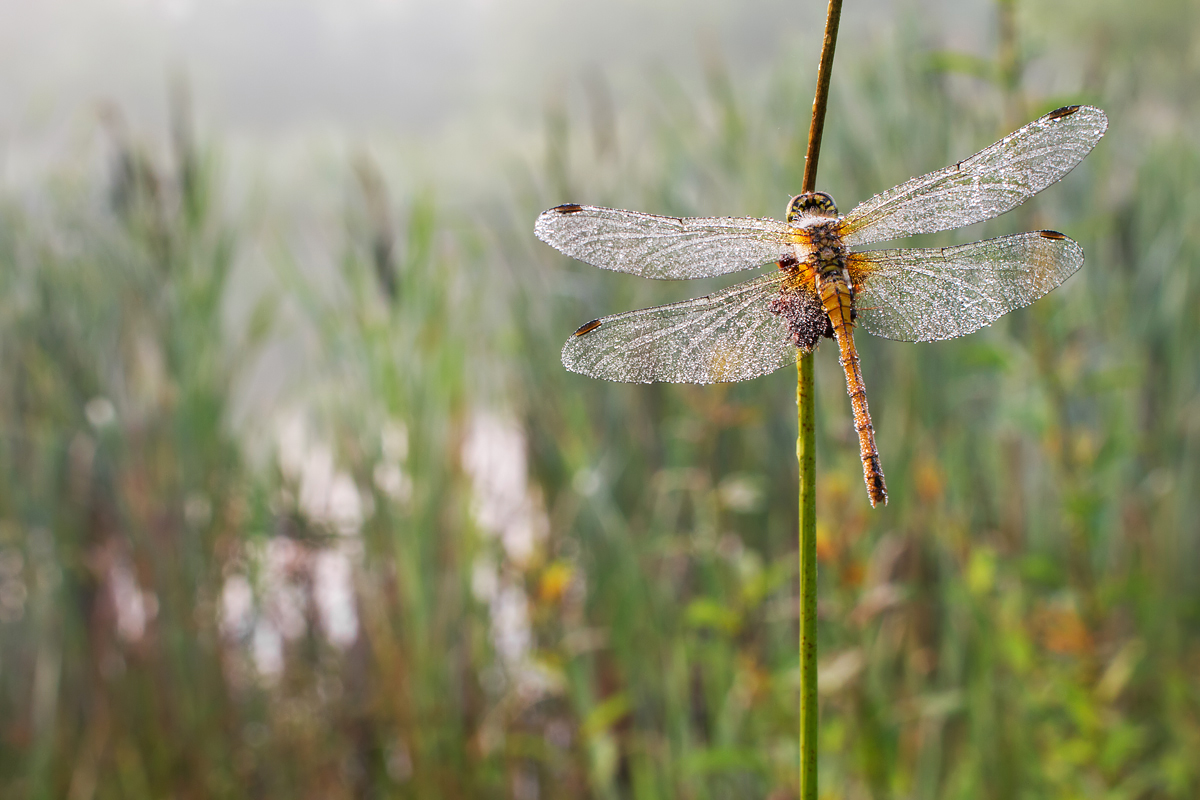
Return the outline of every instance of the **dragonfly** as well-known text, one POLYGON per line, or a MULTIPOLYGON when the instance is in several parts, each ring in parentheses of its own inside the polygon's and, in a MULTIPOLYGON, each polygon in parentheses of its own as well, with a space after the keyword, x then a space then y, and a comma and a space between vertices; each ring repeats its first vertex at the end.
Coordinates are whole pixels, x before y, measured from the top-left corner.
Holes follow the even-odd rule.
POLYGON ((690 279, 717 276, 774 263, 776 267, 755 278, 696 299, 601 317, 579 327, 563 346, 562 361, 566 369, 600 379, 630 383, 673 382, 697 384, 740 381, 770 373, 813 351, 823 337, 835 340, 845 377, 871 506, 886 504, 888 496, 854 339, 855 328, 889 339, 908 342, 946 340, 974 332, 1047 294, 1083 266, 1081 245, 1056 230, 1032 231, 942 248, 860 249, 868 245, 915 235, 954 229, 1002 215, 1063 178, 1093 149, 1108 128, 1103 110, 1082 104, 1055 109, 968 158, 883 191, 841 217, 831 195, 809 191, 790 198, 784 221, 767 218, 682 218, 575 204, 560 205, 543 212, 536 221, 535 236, 567 255, 598 267, 655 279, 690 279))

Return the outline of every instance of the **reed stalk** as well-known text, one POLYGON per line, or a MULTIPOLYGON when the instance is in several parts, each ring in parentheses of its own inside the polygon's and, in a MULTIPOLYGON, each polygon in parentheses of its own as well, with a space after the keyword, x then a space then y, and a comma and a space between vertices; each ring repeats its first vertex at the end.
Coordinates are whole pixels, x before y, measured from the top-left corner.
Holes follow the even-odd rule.
MULTIPOLYGON (((816 800, 818 793, 818 768, 817 644, 816 635, 817 595, 815 485, 815 441, 813 355, 809 353, 800 356, 797 362, 798 374, 797 390, 798 420, 797 456, 799 464, 799 624, 800 695, 799 746, 800 751, 799 794, 801 800, 816 800)), ((814 192, 821 139, 826 111, 832 66, 842 5, 841 0, 830 0, 820 61, 808 140, 802 192, 814 192)))

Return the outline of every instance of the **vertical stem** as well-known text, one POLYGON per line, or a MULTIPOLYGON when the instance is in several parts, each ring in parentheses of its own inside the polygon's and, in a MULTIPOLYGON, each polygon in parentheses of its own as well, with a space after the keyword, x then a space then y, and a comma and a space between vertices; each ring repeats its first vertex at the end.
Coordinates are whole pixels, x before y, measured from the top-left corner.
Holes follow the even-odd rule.
POLYGON ((799 647, 801 695, 800 700, 799 740, 800 756, 800 800, 817 800, 818 707, 817 702, 817 644, 816 637, 817 589, 815 489, 815 447, 813 357, 810 353, 798 359, 797 403, 798 407, 798 422, 797 455, 799 466, 799 647))
POLYGON ((826 111, 831 73, 842 3, 841 0, 830 0, 822 49, 809 133, 803 182, 803 192, 815 191, 816 173, 826 111))
MULTIPOLYGON (((816 800, 818 793, 817 754, 818 746, 817 665, 816 619, 817 614, 816 567, 815 461, 814 389, 812 353, 799 357, 797 391, 798 417, 797 457, 799 464, 799 617, 800 639, 799 646, 801 690, 800 699, 799 744, 800 751, 799 800, 816 800)), ((832 65, 842 4, 841 0, 830 0, 822 49, 807 147, 803 185, 803 192, 814 191, 821 139, 824 124, 832 65)))

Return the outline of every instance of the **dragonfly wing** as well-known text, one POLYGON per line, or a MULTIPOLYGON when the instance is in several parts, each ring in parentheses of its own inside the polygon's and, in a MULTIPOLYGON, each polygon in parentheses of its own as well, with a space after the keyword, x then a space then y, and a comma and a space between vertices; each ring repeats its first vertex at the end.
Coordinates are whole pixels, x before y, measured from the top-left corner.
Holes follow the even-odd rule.
POLYGON ((1091 151, 1107 129, 1107 117, 1102 110, 1088 106, 1068 106, 1047 114, 961 162, 908 181, 878 195, 854 208, 844 219, 843 236, 848 246, 886 241, 912 235, 948 230, 989 219, 1008 211, 1064 177, 1091 151))
POLYGON ((856 321, 870 333, 895 340, 914 342, 955 338, 987 326, 1006 313, 1025 306, 1048 293, 1081 267, 1085 258, 1081 247, 1074 241, 1055 231, 1035 231, 945 248, 884 250, 850 253, 848 267, 855 289, 856 321))
POLYGON ((636 212, 570 204, 558 206, 541 213, 534 229, 538 238, 569 256, 602 268, 658 279, 682 279, 716 276, 763 265, 793 252, 795 238, 787 224, 773 219, 736 218, 676 218, 636 212))
MULTIPOLYGON (((685 383, 707 383, 741 381, 766 374, 795 361, 798 348, 784 320, 769 308, 789 277, 784 271, 776 271, 701 298, 604 317, 581 327, 564 345, 561 358, 566 369, 600 379, 632 383, 668 382, 685 383)), ((819 307, 819 301, 814 294, 798 294, 819 307)))

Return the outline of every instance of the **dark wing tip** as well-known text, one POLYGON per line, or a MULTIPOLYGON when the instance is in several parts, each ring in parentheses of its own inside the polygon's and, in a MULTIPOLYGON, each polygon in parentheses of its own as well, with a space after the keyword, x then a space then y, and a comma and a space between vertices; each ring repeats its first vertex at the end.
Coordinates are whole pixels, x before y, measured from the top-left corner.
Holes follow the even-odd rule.
POLYGON ((560 232, 559 223, 555 222, 559 215, 568 215, 583 211, 585 207, 578 204, 563 204, 543 211, 538 217, 535 224, 535 235, 540 239, 561 250, 562 248, 556 240, 560 232))
POLYGON ((1082 106, 1075 104, 1077 105, 1064 106, 1054 110, 1045 115, 1047 120, 1055 120, 1067 117, 1077 112, 1082 106))
POLYGON ((595 319, 581 326, 574 332, 573 336, 582 336, 595 330, 602 325, 602 321, 599 319, 595 319))
POLYGON ((1042 230, 1037 232, 1044 238, 1055 240, 1064 240, 1068 238, 1063 234, 1057 231, 1051 230, 1042 230))
MULTIPOLYGON (((1066 119, 1078 115, 1078 124, 1086 125, 1090 121, 1095 127, 1097 134, 1097 139, 1104 134, 1108 126, 1108 118, 1102 109, 1088 105, 1077 104, 1061 107, 1050 112, 1042 117, 1040 121, 1054 121, 1066 119)), ((1075 118, 1071 122, 1076 123, 1075 118)))

